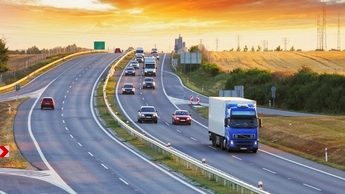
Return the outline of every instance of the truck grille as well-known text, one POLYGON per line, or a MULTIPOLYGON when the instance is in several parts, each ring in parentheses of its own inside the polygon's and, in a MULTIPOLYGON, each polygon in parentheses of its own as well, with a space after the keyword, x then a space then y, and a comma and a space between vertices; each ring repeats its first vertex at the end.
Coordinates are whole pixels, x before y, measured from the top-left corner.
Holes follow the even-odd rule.
POLYGON ((233 134, 233 138, 236 139, 254 139, 255 138, 255 134, 233 134))
POLYGON ((246 148, 252 147, 253 143, 253 141, 238 140, 235 140, 234 143, 237 147, 248 147, 246 148))

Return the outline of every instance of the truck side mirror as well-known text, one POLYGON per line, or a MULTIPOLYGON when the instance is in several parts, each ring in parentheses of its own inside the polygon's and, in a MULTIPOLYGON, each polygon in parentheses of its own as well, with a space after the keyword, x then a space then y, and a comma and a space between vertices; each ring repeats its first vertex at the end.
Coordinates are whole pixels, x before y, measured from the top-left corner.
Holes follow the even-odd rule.
POLYGON ((257 119, 259 120, 259 127, 262 127, 262 119, 261 118, 257 119))

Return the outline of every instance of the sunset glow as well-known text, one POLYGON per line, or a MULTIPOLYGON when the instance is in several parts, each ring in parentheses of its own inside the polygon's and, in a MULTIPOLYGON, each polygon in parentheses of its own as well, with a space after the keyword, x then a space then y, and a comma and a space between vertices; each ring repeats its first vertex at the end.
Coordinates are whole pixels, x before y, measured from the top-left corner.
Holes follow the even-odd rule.
MULTIPOLYGON (((323 4, 321 0, 224 0, 200 1, 192 0, 158 1, 139 0, 133 1, 91 0, 0 0, 0 36, 6 39, 7 45, 10 50, 25 49, 35 45, 40 49, 73 44, 83 47, 92 48, 94 40, 104 40, 108 48, 119 47, 125 49, 131 46, 142 46, 149 49, 155 46, 162 51, 173 50, 174 40, 180 33, 188 47, 202 43, 211 50, 228 50, 232 48, 237 48, 238 43, 242 49, 245 45, 249 47, 261 45, 263 40, 267 41, 269 49, 275 49, 278 45, 283 46, 282 39, 288 39, 288 49, 293 45, 296 49, 313 50, 317 48, 317 20, 318 16, 322 17, 323 4)), ((344 18, 345 0, 330 0, 326 2, 327 30, 327 49, 337 48, 338 34, 338 13, 340 20, 340 41, 345 48, 344 18)))

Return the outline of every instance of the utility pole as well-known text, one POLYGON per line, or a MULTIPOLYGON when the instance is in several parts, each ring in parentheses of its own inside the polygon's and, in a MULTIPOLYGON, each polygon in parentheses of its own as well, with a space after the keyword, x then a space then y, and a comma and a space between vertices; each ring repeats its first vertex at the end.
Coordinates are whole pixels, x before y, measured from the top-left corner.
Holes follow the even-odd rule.
POLYGON ((216 51, 218 51, 218 46, 219 42, 218 38, 216 38, 216 51))
POLYGON ((287 51, 287 46, 289 42, 288 38, 283 38, 282 40, 284 47, 284 51, 287 51))
POLYGON ((268 50, 268 40, 262 40, 262 50, 264 51, 268 50))
POLYGON ((240 46, 240 42, 241 38, 240 35, 237 35, 236 38, 238 48, 237 46, 238 49, 240 46))
POLYGON ((338 12, 338 27, 337 42, 337 50, 340 51, 341 51, 341 47, 340 36, 340 17, 338 12))

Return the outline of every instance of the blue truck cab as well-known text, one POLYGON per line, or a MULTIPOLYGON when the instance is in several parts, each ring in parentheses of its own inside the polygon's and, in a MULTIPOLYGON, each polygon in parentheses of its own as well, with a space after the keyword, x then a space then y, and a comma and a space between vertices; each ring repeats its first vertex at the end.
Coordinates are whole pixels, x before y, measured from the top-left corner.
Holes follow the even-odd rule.
POLYGON ((209 108, 209 139, 214 147, 218 146, 229 151, 233 151, 237 150, 257 152, 259 145, 259 127, 261 124, 261 120, 258 118, 256 106, 256 101, 242 98, 234 97, 210 97, 209 100, 210 101, 209 108))

